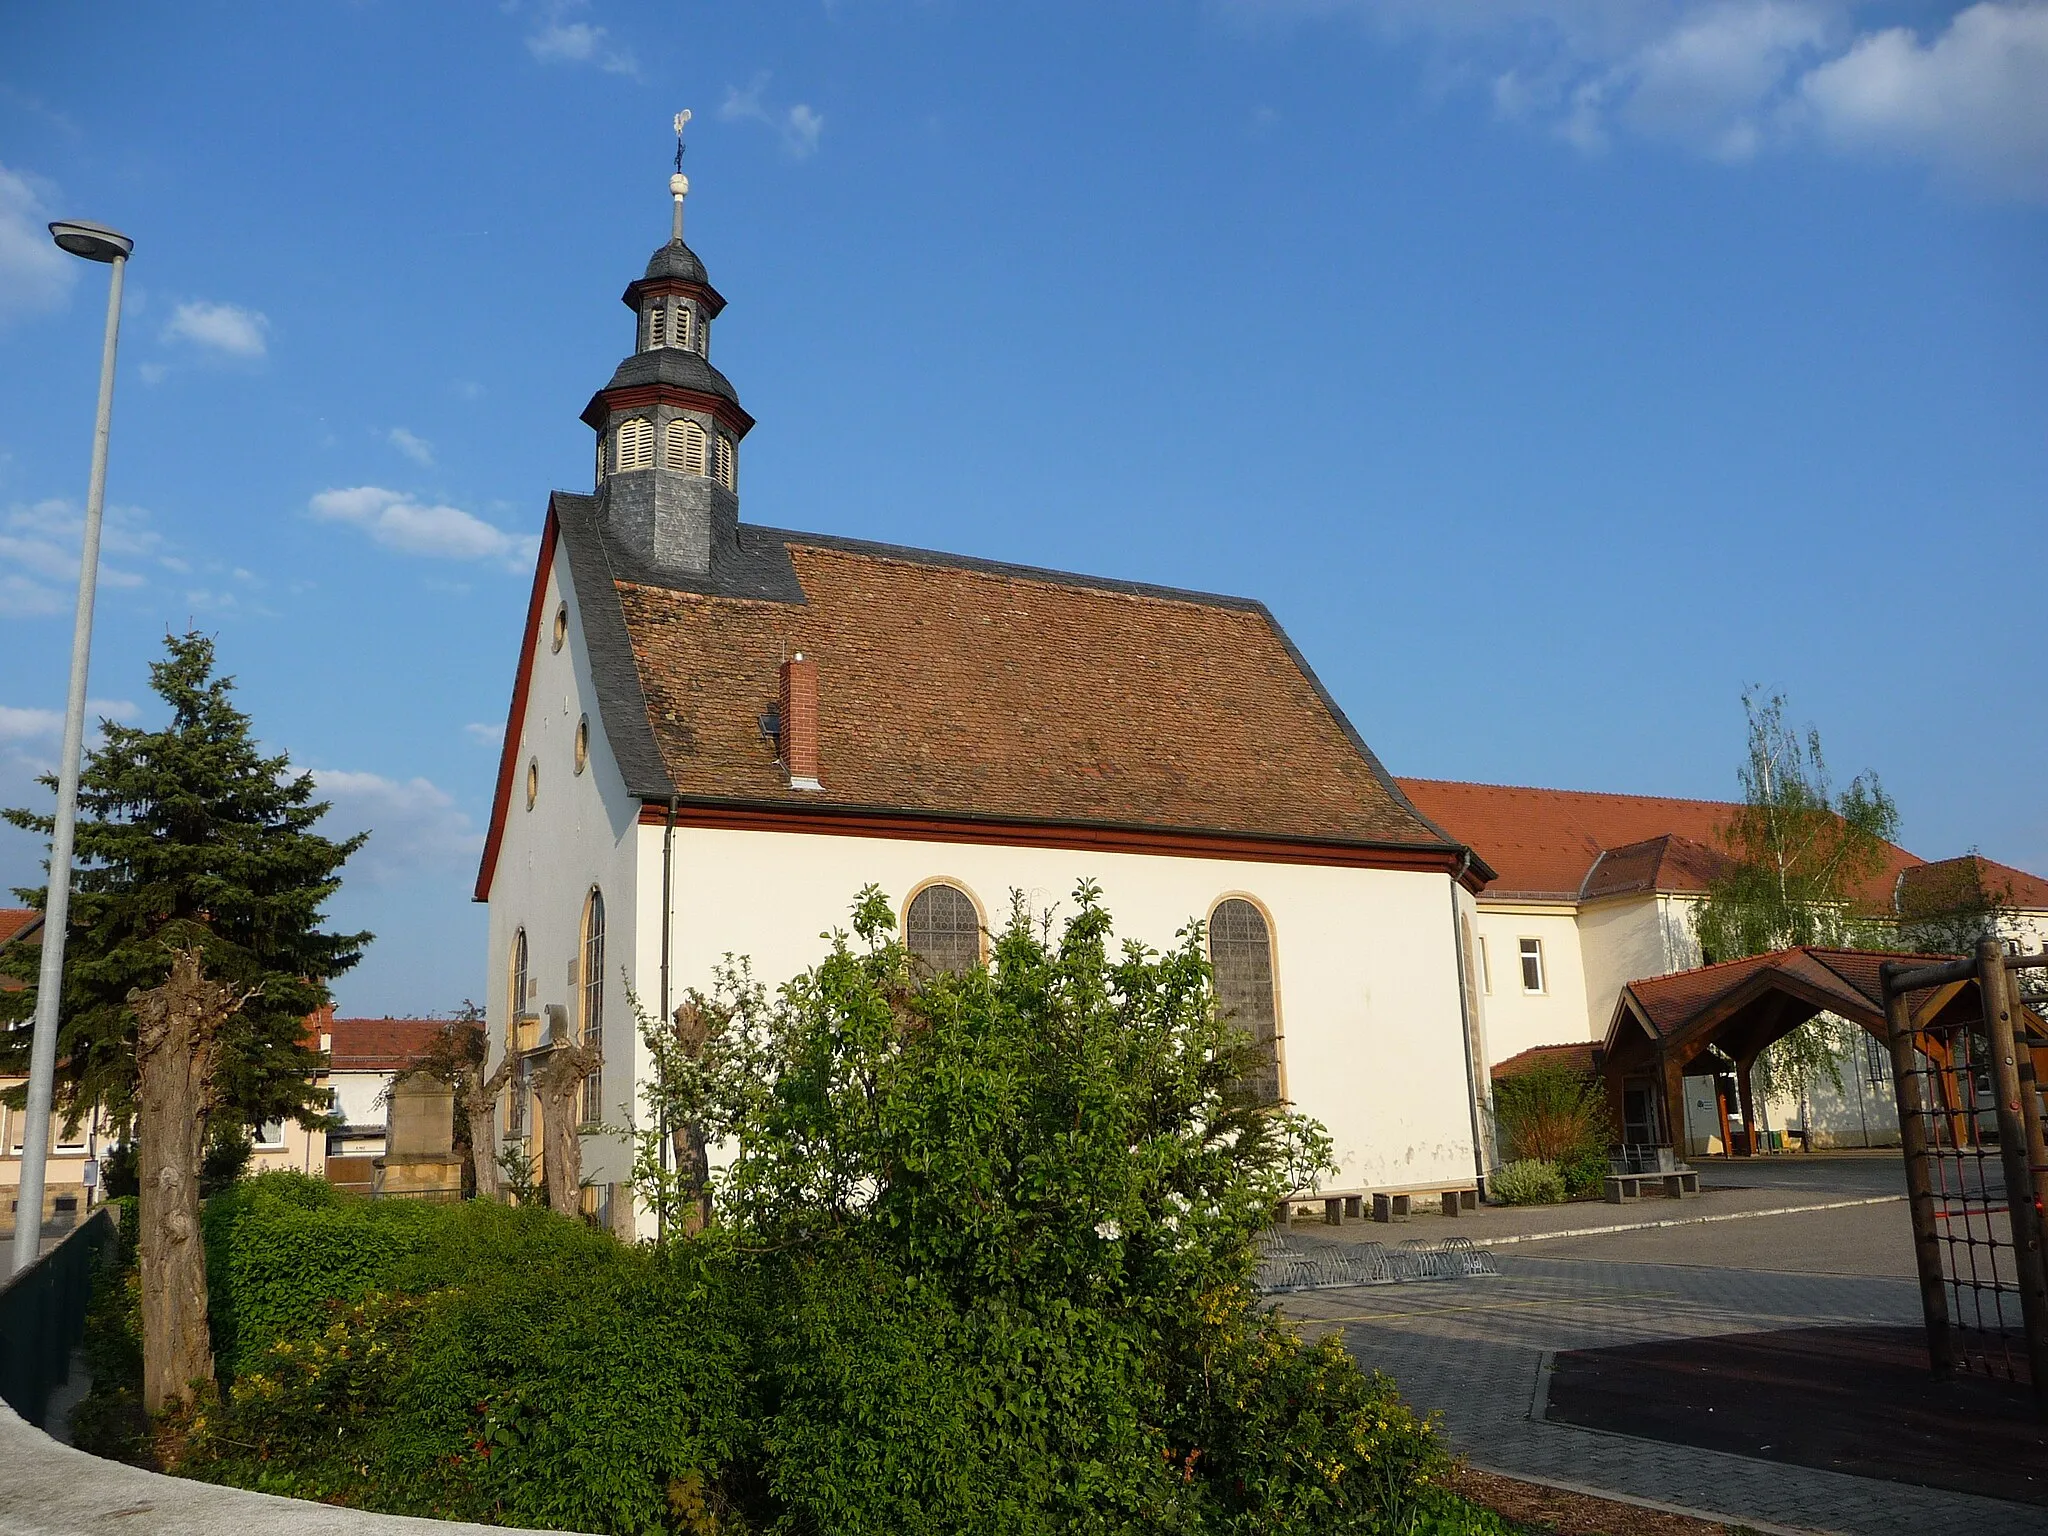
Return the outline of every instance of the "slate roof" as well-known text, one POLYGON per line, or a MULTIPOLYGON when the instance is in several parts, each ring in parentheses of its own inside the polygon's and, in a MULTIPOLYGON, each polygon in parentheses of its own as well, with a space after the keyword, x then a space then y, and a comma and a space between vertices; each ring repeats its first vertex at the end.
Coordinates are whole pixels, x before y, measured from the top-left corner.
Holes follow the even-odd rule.
POLYGON ((641 281, 652 281, 668 279, 708 285, 708 275, 702 262, 686 244, 672 240, 657 249, 651 256, 641 281))
POLYGON ((336 1072, 400 1072, 414 1065, 445 1025, 441 1020, 426 1019, 360 1018, 334 1018, 325 1025, 330 1036, 329 1069, 336 1072))
POLYGON ((607 384, 592 398, 580 419, 593 428, 602 427, 606 415, 603 400, 604 392, 628 387, 662 384, 716 397, 738 406, 737 392, 725 377, 697 352, 682 348, 666 347, 632 353, 620 362, 607 384))
POLYGON ((704 580, 674 581, 636 567, 599 526, 594 498, 556 494, 551 508, 571 565, 606 734, 632 794, 723 803, 1234 834, 1458 853, 1458 845, 1409 804, 1260 603, 819 535, 747 527, 704 580), (776 700, 781 660, 799 648, 818 662, 822 794, 789 789, 760 721, 776 700))

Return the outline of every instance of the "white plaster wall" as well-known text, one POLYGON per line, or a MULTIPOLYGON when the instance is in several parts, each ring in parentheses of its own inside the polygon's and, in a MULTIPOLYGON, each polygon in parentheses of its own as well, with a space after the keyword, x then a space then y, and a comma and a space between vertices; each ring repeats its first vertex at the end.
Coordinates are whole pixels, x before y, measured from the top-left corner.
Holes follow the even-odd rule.
MULTIPOLYGON (((522 1011, 543 1014, 548 1003, 567 1006, 572 1031, 581 1019, 568 967, 579 958, 584 901, 593 884, 604 893, 607 924, 603 1033, 605 1118, 620 1125, 629 1118, 632 1055, 636 1038, 627 998, 628 981, 637 986, 637 802, 627 795, 599 718, 565 547, 558 544, 545 595, 505 830, 489 896, 488 1012, 494 1065, 502 1054, 513 1003, 508 995, 512 936, 523 925, 528 937, 529 974, 540 986, 522 1011), (574 741, 578 720, 587 714, 590 724, 588 764, 581 774, 574 772, 574 741), (559 653, 550 646, 556 607, 565 601, 570 611, 567 638, 559 653), (525 765, 536 757, 541 771, 535 808, 525 808, 525 765)), ((587 1137, 584 1146, 583 1177, 599 1185, 625 1178, 625 1160, 614 1138, 587 1137)))
POLYGON ((1547 907, 1532 903, 1492 903, 1476 902, 1476 927, 1486 942, 1488 963, 1482 983, 1486 1042, 1492 1054, 1490 1066, 1534 1046, 1597 1039, 1602 1030, 1589 1027, 1586 978, 1574 905, 1547 907), (1545 991, 1532 995, 1522 991, 1519 942, 1524 936, 1542 939, 1545 964, 1545 991))
POLYGON ((385 1119, 385 1106, 381 1098, 395 1075, 389 1072, 363 1071, 337 1071, 329 1073, 328 1084, 335 1096, 340 1114, 345 1124, 352 1126, 381 1125, 385 1119))
POLYGON ((1651 893, 1600 900, 1580 907, 1578 927, 1585 980, 1587 1034, 1594 1039, 1604 1038, 1621 988, 1634 980, 1663 975, 1671 968, 1662 900, 1651 893))
MULTIPOLYGON (((1229 895, 1250 896, 1270 914, 1275 954, 1283 1085, 1298 1108, 1324 1122, 1333 1136, 1341 1171, 1325 1188, 1352 1191, 1471 1178, 1474 1166, 1450 879, 1443 875, 833 836, 684 829, 675 833, 674 992, 711 986, 714 967, 728 953, 751 957, 757 977, 772 987, 816 963, 826 950, 825 930, 845 926, 858 889, 875 882, 898 903, 918 883, 942 876, 969 891, 995 926, 1007 916, 1011 888, 1023 889, 1034 910, 1072 913, 1071 891, 1083 876, 1097 879, 1119 935, 1164 948, 1180 927, 1229 895)), ((643 956, 658 954, 661 827, 641 829, 643 891, 654 891, 640 935, 643 956)))

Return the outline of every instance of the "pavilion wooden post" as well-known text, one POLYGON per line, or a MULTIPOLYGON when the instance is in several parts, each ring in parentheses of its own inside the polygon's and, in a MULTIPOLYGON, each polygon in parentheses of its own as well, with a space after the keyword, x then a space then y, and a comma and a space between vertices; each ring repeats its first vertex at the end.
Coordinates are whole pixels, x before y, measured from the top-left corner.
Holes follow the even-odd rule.
POLYGON ((1955 1363, 1936 1214, 1928 1169, 1927 1121, 1913 1036, 1910 1002, 1906 993, 1892 991, 1889 974, 1895 967, 1884 966, 1887 1033, 1900 1126, 1911 1222, 1931 1367, 1936 1376, 1952 1375, 1955 1363))
POLYGON ((1672 1147, 1675 1158, 1682 1159, 1690 1149, 1683 1145, 1682 1138, 1686 1124, 1683 1083, 1684 1063, 1667 1050, 1659 1054, 1659 1074, 1665 1113, 1665 1134, 1672 1147))
POLYGON ((2043 1213, 2037 1201, 2017 1056, 2015 1005, 2004 962, 2003 946, 1995 938, 1984 938, 1977 945, 1977 977, 1994 1080, 2001 1157, 2030 1370, 2037 1404, 2048 1408, 2048 1254, 2044 1254, 2042 1240, 2043 1213))
POLYGON ((2044 1134, 2037 1059, 2025 1026, 2022 1001, 2015 972, 2019 967, 2048 965, 2048 951, 2042 954, 2018 956, 2005 960, 2007 997, 2012 1012, 2022 1109, 2037 1212, 2043 1215, 2043 1243, 2048 1246, 2048 1134, 2044 1134))
POLYGON ((1756 1112, 1750 1072, 1755 1059, 1755 1051, 1738 1055, 1735 1059, 1738 1093, 1744 1129, 1744 1155, 1752 1156, 1758 1153, 1756 1112))

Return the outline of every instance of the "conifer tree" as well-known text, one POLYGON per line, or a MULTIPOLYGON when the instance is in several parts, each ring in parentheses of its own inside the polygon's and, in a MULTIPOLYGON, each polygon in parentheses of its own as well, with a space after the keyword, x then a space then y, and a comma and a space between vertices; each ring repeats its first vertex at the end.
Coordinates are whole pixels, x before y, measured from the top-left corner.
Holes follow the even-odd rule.
MULTIPOLYGON (((103 721, 104 741, 83 764, 58 1050, 57 1115, 74 1127, 97 1104, 121 1131, 137 1128, 143 1202, 144 1290, 191 1303, 169 1323, 173 1338, 145 1340, 146 1363, 164 1361, 170 1379, 145 1383, 152 1408, 206 1374, 203 1263, 197 1241, 197 1160, 211 1122, 234 1128, 288 1117, 314 1128, 326 1118, 313 1078, 321 1059, 305 1035, 305 1018, 329 1000, 327 982, 356 963, 371 935, 323 932, 322 907, 339 887, 338 870, 365 838, 332 841, 313 830, 329 806, 315 801, 312 776, 292 773, 286 756, 264 756, 231 698, 232 679, 215 676, 212 640, 190 633, 167 638, 165 658, 152 666, 152 688, 171 709, 170 723, 153 732, 103 721), (152 1249, 171 1254, 169 1271, 150 1275, 152 1249)), ((0 993, 0 1071, 25 1070, 33 1031, 36 956, 11 945, 4 958, 23 989, 0 993)), ((53 819, 32 810, 8 810, 12 824, 48 836, 53 819)), ((47 892, 25 889, 18 894, 41 909, 47 892)))

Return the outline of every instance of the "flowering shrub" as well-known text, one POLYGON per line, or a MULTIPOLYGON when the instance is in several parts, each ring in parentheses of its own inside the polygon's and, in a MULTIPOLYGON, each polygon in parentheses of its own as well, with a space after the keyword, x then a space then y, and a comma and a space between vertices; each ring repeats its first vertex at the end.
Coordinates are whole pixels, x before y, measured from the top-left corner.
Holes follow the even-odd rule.
POLYGON ((734 1151, 713 1189, 718 1220, 703 1232, 633 1249, 548 1211, 361 1201, 269 1176, 247 1182, 209 1212, 210 1272, 220 1277, 225 1391, 184 1423, 178 1470, 248 1486, 399 1512, 592 1531, 815 1532, 1505 1533, 1505 1527, 1442 1491, 1443 1449, 1387 1381, 1262 1308, 1252 1287, 1257 1237, 1280 1195, 1311 1182, 1329 1152, 1319 1126, 1247 1098, 1247 1041, 1215 1013, 1198 926, 1166 953, 1109 948, 1110 920, 1087 886, 1057 939, 1018 906, 984 970, 919 978, 892 935, 889 903, 868 891, 823 963, 770 998, 732 965, 718 994, 693 1000, 719 1068, 652 1084, 648 1109, 716 1124, 734 1151))
POLYGON ((1493 1182, 1493 1189, 1506 1204, 1523 1205, 1561 1203, 1566 1197, 1565 1183, 1556 1166, 1548 1162, 1534 1159, 1526 1159, 1505 1164, 1498 1172, 1493 1182))

